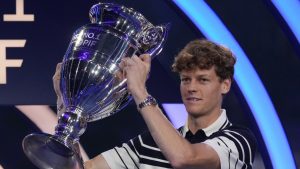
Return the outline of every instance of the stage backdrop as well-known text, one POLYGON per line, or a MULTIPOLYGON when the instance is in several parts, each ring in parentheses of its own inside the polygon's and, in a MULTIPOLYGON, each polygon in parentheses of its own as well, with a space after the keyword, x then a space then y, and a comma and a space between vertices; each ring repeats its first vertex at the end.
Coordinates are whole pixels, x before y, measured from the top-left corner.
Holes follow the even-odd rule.
MULTIPOLYGON (((91 6, 100 1, 94 0, 75 0, 71 1, 47 0, 42 1, 26 0, 9 0, 0 2, 0 113, 0 127, 2 134, 0 141, 0 163, 6 168, 34 168, 22 152, 21 142, 23 137, 32 132, 40 131, 40 129, 18 110, 13 105, 50 105, 53 111, 56 111, 56 99, 52 84, 52 78, 57 63, 61 62, 74 31, 81 26, 90 23, 88 13, 91 6)), ((300 103, 300 61, 299 44, 288 27, 269 1, 251 0, 244 1, 206 1, 208 5, 218 16, 232 34, 248 56, 250 61, 264 84, 278 114, 292 149, 294 157, 299 163, 300 155, 299 139, 300 103)), ((171 28, 163 52, 153 60, 151 74, 147 83, 149 91, 161 103, 181 103, 179 91, 179 80, 176 74, 171 72, 171 65, 175 56, 188 41, 205 37, 172 1, 164 0, 139 1, 135 0, 123 1, 119 0, 104 0, 100 2, 112 2, 131 7, 144 14, 154 25, 171 22, 171 28)), ((146 129, 144 122, 136 111, 134 104, 130 104, 128 108, 114 116, 94 123, 89 124, 87 132, 83 136, 81 141, 89 156, 93 157, 99 153, 125 141, 146 129)), ((253 130, 259 143, 258 154, 262 154, 263 161, 258 166, 272 167, 264 142, 249 108, 237 84, 235 82, 231 91, 224 101, 224 106, 227 110, 231 121, 241 124, 246 125, 253 130)))

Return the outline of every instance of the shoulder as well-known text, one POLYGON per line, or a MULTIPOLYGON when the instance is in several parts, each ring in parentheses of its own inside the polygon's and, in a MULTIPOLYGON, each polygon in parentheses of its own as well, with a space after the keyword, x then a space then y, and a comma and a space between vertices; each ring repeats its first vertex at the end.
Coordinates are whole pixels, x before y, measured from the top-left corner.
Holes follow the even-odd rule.
POLYGON ((242 142, 247 141, 247 143, 249 143, 251 147, 256 148, 256 139, 252 131, 246 127, 238 125, 231 125, 224 128, 225 129, 220 130, 211 136, 214 137, 223 136, 228 138, 231 140, 236 140, 242 142))
POLYGON ((257 143, 256 139, 252 131, 249 129, 243 126, 237 125, 230 125, 221 130, 218 131, 211 135, 208 139, 213 139, 215 138, 221 141, 227 145, 226 142, 230 142, 235 144, 227 144, 236 146, 237 149, 247 149, 252 152, 253 155, 256 150, 257 144, 257 143))
POLYGON ((236 125, 229 125, 231 126, 226 126, 225 128, 218 131, 209 136, 207 140, 204 142, 212 146, 218 154, 220 159, 221 159, 222 166, 226 166, 237 163, 239 167, 240 166, 252 166, 252 162, 253 163, 256 150, 257 144, 254 134, 247 128, 242 126, 236 125))

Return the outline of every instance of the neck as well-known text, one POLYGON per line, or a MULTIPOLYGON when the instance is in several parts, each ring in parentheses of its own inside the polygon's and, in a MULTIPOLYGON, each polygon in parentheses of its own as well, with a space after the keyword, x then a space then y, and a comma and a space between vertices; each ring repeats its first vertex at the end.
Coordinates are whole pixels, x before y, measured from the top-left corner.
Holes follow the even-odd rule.
POLYGON ((190 131, 194 134, 200 129, 206 128, 207 127, 213 123, 213 122, 217 120, 221 113, 221 109, 219 108, 212 112, 205 115, 196 117, 189 115, 188 118, 188 127, 190 131))

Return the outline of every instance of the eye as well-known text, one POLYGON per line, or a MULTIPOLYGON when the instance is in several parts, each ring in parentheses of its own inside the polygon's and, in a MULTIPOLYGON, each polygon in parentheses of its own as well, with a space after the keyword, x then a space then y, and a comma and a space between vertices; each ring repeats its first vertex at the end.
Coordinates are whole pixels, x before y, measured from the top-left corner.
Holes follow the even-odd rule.
POLYGON ((208 82, 210 80, 206 78, 200 78, 199 81, 202 82, 208 82))
POLYGON ((183 82, 188 82, 190 79, 186 77, 180 79, 182 83, 183 82))

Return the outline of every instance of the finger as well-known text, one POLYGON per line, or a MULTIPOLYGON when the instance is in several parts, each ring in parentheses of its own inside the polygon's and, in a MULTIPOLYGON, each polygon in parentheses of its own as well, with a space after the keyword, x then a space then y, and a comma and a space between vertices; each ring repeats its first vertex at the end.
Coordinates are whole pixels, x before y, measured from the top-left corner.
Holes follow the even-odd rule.
POLYGON ((123 78, 127 78, 127 76, 128 66, 125 66, 122 72, 123 73, 122 76, 123 78))
POLYGON ((53 76, 53 80, 57 80, 58 79, 59 80, 60 79, 60 75, 62 63, 58 63, 56 66, 56 70, 53 76))
POLYGON ((134 58, 125 58, 126 60, 125 64, 126 62, 126 67, 129 66, 135 65, 137 63, 132 59, 134 58))
POLYGON ((60 80, 61 76, 60 78, 60 72, 58 72, 56 71, 52 78, 52 79, 56 81, 56 80, 60 80))
POLYGON ((131 59, 129 57, 126 57, 122 58, 122 60, 124 67, 128 66, 128 61, 131 59))
POLYGON ((151 61, 151 56, 148 54, 142 54, 142 56, 141 54, 139 58, 143 61, 147 63, 150 63, 151 61))
POLYGON ((54 90, 57 96, 57 97, 61 97, 62 94, 60 90, 59 83, 55 83, 55 81, 53 85, 54 85, 54 90))
POLYGON ((142 60, 136 55, 133 55, 131 58, 134 62, 139 64, 139 62, 140 64, 142 60))
POLYGON ((122 71, 126 65, 126 62, 123 58, 119 64, 119 67, 122 71))
POLYGON ((122 81, 124 79, 123 74, 123 72, 119 70, 119 71, 116 72, 115 75, 118 81, 122 81))
POLYGON ((61 78, 60 75, 62 64, 63 63, 58 63, 56 66, 56 70, 54 75, 53 78, 53 84, 55 92, 57 96, 58 97, 62 96, 61 95, 61 92, 59 87, 59 83, 61 78))
POLYGON ((127 60, 130 58, 126 57, 124 59, 123 57, 119 65, 120 69, 117 73, 116 75, 117 75, 118 80, 124 80, 122 79, 126 78, 126 73, 127 75, 126 71, 128 70, 126 70, 128 63, 127 65, 127 60))
POLYGON ((60 71, 61 69, 62 63, 60 63, 62 62, 58 63, 56 67, 56 71, 60 71))

